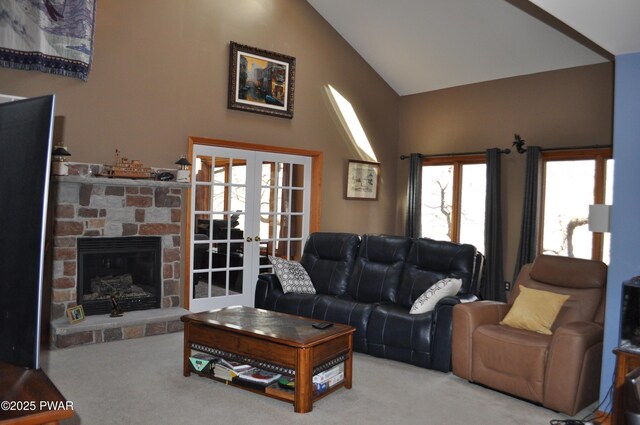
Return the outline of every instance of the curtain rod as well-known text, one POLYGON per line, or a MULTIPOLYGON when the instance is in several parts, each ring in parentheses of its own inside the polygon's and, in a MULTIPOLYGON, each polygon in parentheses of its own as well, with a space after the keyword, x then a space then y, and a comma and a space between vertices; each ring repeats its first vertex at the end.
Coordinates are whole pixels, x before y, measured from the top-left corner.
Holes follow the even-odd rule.
MULTIPOLYGON (((422 158, 446 157, 449 156, 464 156, 477 155, 486 154, 486 151, 479 151, 475 152, 469 152, 455 153, 433 154, 417 154, 422 158)), ((507 148, 500 151, 498 152, 504 154, 508 154, 512 151, 507 148)), ((400 158, 402 160, 410 158, 410 156, 405 155, 401 155, 400 158)))
MULTIPOLYGON (((612 145, 590 145, 571 147, 542 148, 541 147, 541 151, 559 151, 570 150, 593 149, 601 149, 612 148, 612 145)), ((477 152, 451 153, 437 154, 419 154, 421 158, 446 157, 447 156, 464 156, 484 154, 487 152, 485 151, 479 151, 477 152)), ((512 151, 507 148, 499 151, 501 152, 499 153, 508 154, 512 151)), ((401 155, 400 158, 402 160, 407 159, 411 156, 401 155)), ((527 150, 525 149, 519 153, 523 153, 527 150)))

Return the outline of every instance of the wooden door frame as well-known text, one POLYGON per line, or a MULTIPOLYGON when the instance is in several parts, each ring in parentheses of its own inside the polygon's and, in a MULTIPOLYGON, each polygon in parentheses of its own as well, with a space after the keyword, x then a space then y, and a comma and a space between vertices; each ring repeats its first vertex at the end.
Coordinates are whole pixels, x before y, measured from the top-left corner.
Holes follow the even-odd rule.
MULTIPOLYGON (((195 144, 200 145, 229 148, 241 150, 286 154, 310 157, 312 161, 311 180, 310 208, 309 215, 309 233, 319 231, 320 227, 321 200, 323 153, 320 151, 265 145, 251 143, 189 136, 188 157, 191 160, 193 156, 193 148, 195 144)), ((192 190, 190 185, 186 192, 186 211, 185 242, 184 281, 185 283, 183 291, 184 302, 183 303, 184 308, 188 310, 190 305, 189 289, 191 284, 191 272, 190 268, 191 248, 191 202, 192 190)))

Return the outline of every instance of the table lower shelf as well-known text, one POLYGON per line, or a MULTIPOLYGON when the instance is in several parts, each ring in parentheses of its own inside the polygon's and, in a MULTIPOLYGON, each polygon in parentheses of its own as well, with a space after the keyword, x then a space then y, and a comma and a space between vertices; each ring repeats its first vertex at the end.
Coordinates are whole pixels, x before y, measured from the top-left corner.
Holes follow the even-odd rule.
MULTIPOLYGON (((262 389, 244 385, 240 383, 219 378, 210 374, 200 372, 192 371, 190 372, 200 377, 207 378, 220 383, 269 397, 287 402, 294 403, 295 399, 295 395, 294 391, 289 391, 272 386, 267 386, 262 389)), ((319 400, 345 386, 345 379, 343 379, 326 390, 322 392, 313 394, 312 399, 313 402, 319 400)))

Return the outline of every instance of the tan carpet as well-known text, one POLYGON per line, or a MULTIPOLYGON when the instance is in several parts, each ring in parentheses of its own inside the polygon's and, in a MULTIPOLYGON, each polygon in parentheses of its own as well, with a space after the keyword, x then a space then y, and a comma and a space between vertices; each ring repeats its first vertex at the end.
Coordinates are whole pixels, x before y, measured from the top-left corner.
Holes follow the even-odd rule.
MULTIPOLYGON (((182 333, 172 334, 43 352, 43 367, 66 398, 74 402, 77 417, 62 424, 104 425, 123 424, 167 425, 188 424, 278 424, 333 425, 410 424, 538 425, 549 424, 550 419, 561 419, 567 417, 549 410, 470 383, 455 376, 357 353, 354 357, 353 390, 342 389, 315 403, 312 413, 294 414, 292 405, 193 375, 188 378, 182 377, 182 333)), ((590 412, 586 410, 576 417, 580 418, 590 412)))

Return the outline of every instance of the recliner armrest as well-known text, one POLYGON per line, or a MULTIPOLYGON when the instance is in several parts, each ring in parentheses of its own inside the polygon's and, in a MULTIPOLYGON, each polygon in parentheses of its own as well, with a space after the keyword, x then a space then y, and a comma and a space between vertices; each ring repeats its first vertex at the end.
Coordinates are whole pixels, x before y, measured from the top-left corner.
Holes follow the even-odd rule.
POLYGON ((602 353, 603 325, 593 322, 573 322, 559 327, 554 331, 549 350, 545 374, 544 405, 552 409, 567 412, 574 412, 583 404, 583 399, 597 399, 602 353))
POLYGON ((509 304, 493 301, 479 301, 475 302, 457 304, 453 309, 452 348, 452 368, 455 375, 471 381, 472 359, 472 341, 473 333, 477 327, 488 324, 498 324, 504 317, 510 308, 509 304))
POLYGON ((279 296, 284 294, 281 284, 277 276, 273 273, 265 273, 259 275, 255 290, 255 299, 254 304, 256 308, 261 308, 269 310, 273 310, 275 306, 275 302, 279 296))

